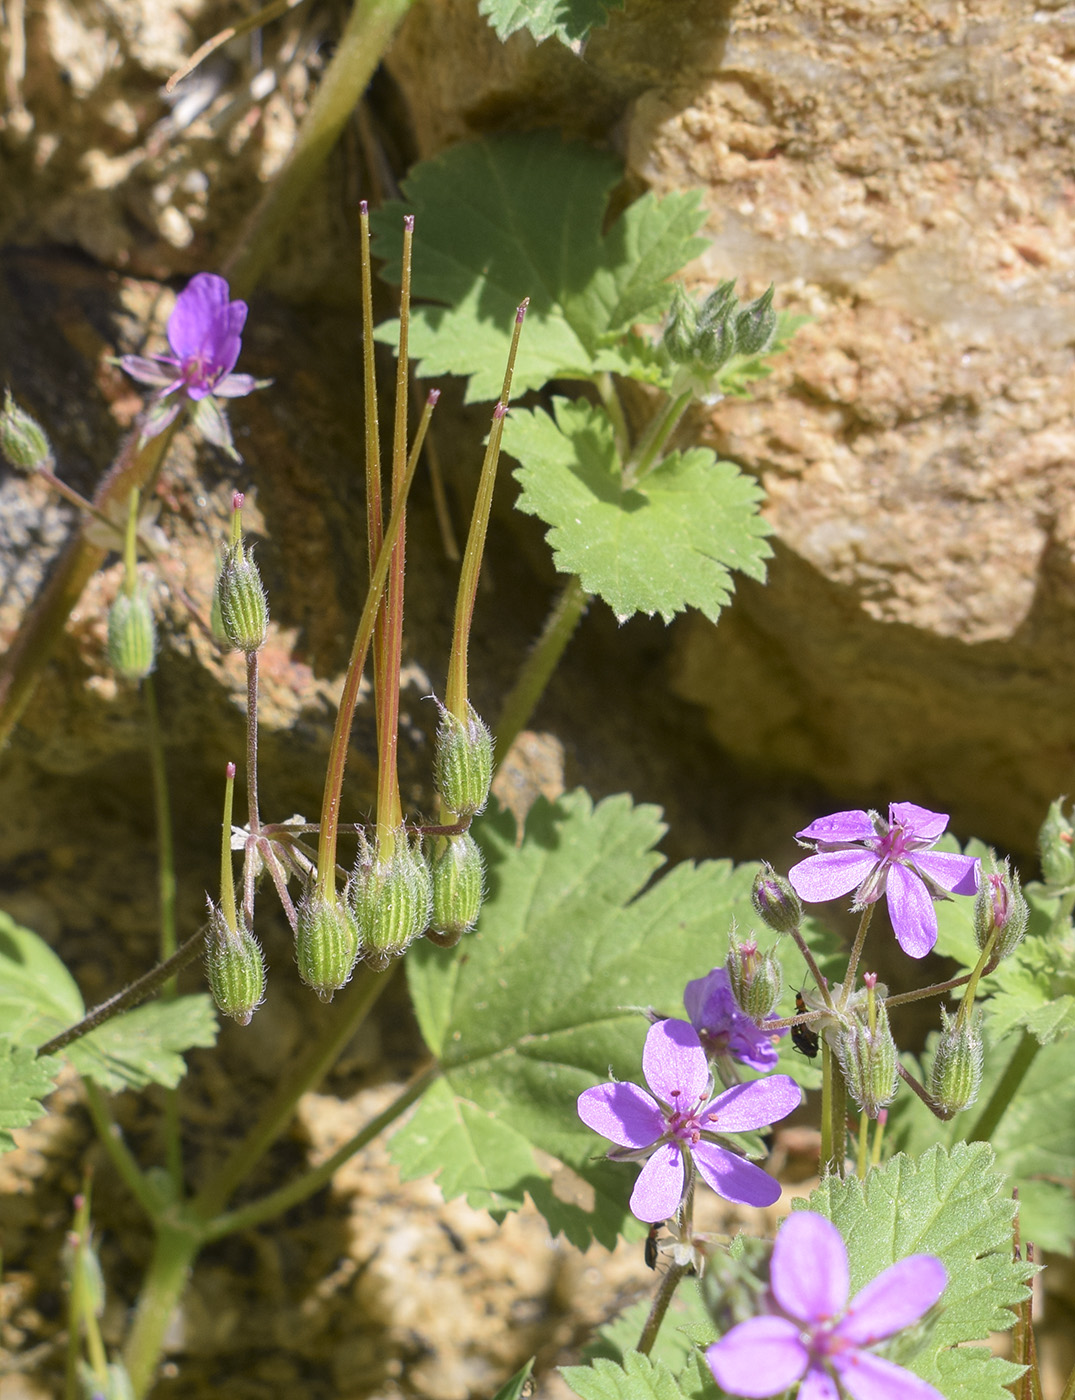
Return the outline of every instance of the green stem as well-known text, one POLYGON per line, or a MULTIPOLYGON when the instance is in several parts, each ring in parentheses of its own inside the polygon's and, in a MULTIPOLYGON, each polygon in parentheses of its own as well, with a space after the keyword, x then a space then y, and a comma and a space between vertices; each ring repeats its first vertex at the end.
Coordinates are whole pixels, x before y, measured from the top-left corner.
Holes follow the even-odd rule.
POLYGON ((863 1109, 860 1113, 856 1166, 856 1175, 861 1180, 865 1179, 869 1162, 869 1126, 871 1121, 867 1112, 863 1109))
POLYGON ((964 986, 971 980, 971 974, 967 974, 960 977, 917 990, 900 994, 885 997, 886 1007, 903 1004, 933 996, 964 986))
POLYGON ((690 1265, 673 1263, 664 1275, 654 1299, 636 1348, 639 1353, 648 1357, 656 1340, 669 1306, 679 1284, 689 1271, 690 1265))
POLYGON ((391 1105, 333 1153, 325 1162, 275 1191, 237 1210, 216 1216, 206 1227, 206 1239, 214 1240, 276 1218, 295 1205, 307 1199, 329 1182, 336 1171, 353 1156, 381 1133, 417 1100, 441 1073, 439 1065, 433 1063, 416 1075, 391 1105))
POLYGON ((166 1332, 187 1284, 193 1262, 203 1243, 203 1238, 197 1227, 182 1223, 162 1225, 158 1231, 151 1260, 123 1355, 124 1362, 136 1400, 142 1400, 153 1384, 166 1332))
POLYGON ((405 501, 415 472, 422 443, 436 399, 437 391, 432 391, 427 400, 426 408, 411 452, 399 500, 395 502, 357 629, 337 713, 330 749, 319 828, 317 891, 323 898, 335 898, 335 872, 339 809, 351 727, 365 665, 395 542, 403 526, 405 501))
POLYGON ((315 1088, 334 1064, 387 985, 390 974, 365 968, 359 971, 344 995, 322 1013, 319 1035, 298 1065, 276 1088, 257 1121, 193 1201, 192 1208, 201 1218, 208 1219, 219 1215, 234 1191, 291 1121, 298 1100, 306 1092, 315 1088))
POLYGON ((528 723, 547 685, 591 599, 577 576, 572 576, 553 606, 540 637, 521 668, 515 684, 505 700, 496 730, 495 762, 499 764, 503 760, 515 739, 528 723))
POLYGON ((858 965, 875 906, 872 902, 866 906, 862 913, 849 960, 838 1009, 841 1013, 845 1010, 851 997, 858 965))
POLYGON ((667 403, 653 418, 624 466, 621 479, 624 491, 633 488, 655 465, 658 454, 679 422, 692 398, 691 392, 685 392, 667 403))
POLYGON ((501 392, 488 438, 461 568, 456 601, 452 644, 445 699, 447 709, 465 725, 468 721, 468 647, 481 567, 491 510, 505 416, 509 400, 515 361, 528 300, 518 308, 501 392))
POLYGON ((837 1173, 842 1178, 845 1170, 846 1148, 846 1088, 842 1071, 835 1053, 824 1036, 821 1043, 823 1062, 822 1111, 822 1133, 821 1156, 823 1174, 837 1173))
POLYGON ((834 1008, 827 981, 821 973, 816 961, 799 928, 797 927, 791 930, 791 935, 815 980, 815 984, 829 1008, 834 1008))
POLYGON ((397 28, 413 0, 356 0, 288 159, 254 211, 236 248, 224 267, 234 295, 245 298, 274 259, 283 233, 300 212, 312 181, 316 178, 389 46, 397 28))
POLYGON ((972 1142, 990 1140, 1009 1104, 1025 1078, 1041 1047, 1040 1042, 1025 1029, 1007 1067, 988 1100, 966 1140, 972 1142))
MULTIPOLYGON (((176 911, 177 899, 174 841, 165 753, 153 678, 149 675, 142 684, 147 719, 158 853, 158 894, 160 925, 160 957, 164 962, 174 956, 178 948, 176 911)), ((165 1165, 177 1196, 183 1194, 183 1163, 179 1095, 179 1088, 164 1089, 163 1133, 165 1148, 165 1165)), ((178 993, 177 978, 172 977, 162 985, 161 994, 163 1000, 173 1000, 178 993)), ((133 555, 134 541, 131 535, 128 546, 133 555)))
POLYGON ((83 1082, 89 1112, 98 1136, 116 1171, 134 1198, 150 1218, 155 1220, 159 1212, 159 1205, 137 1161, 124 1141, 121 1131, 111 1115, 105 1095, 93 1081, 87 1078, 83 1082))
MULTIPOLYGON (((4 746, 32 696, 43 669, 87 583, 107 557, 110 549, 90 543, 84 527, 73 536, 55 565, 47 583, 0 659, 0 749, 4 746)), ((175 430, 175 424, 139 448, 139 429, 127 436, 114 462, 94 494, 93 507, 106 516, 126 506, 133 486, 147 490, 155 479, 175 430)))
POLYGON ((88 1034, 106 1021, 139 1004, 200 955, 208 925, 204 925, 185 942, 170 959, 154 968, 128 987, 91 1010, 82 1020, 38 1047, 36 1053, 40 1057, 54 1054, 76 1040, 88 1034))

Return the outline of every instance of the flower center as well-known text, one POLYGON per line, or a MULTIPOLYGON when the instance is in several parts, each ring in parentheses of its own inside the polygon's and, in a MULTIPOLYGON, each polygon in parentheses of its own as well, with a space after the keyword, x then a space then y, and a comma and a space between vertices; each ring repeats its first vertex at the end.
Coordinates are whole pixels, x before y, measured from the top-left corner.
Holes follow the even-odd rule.
POLYGON ((681 1092, 677 1090, 672 1093, 673 1102, 670 1108, 665 1110, 665 1118, 667 1126, 667 1136, 688 1147, 698 1142, 704 1126, 711 1127, 710 1123, 703 1124, 697 1113, 699 1105, 696 1101, 688 1107, 682 1106, 677 1102, 681 1092))
POLYGON ((913 837, 901 823, 894 823, 880 840, 877 847, 878 855, 884 860, 891 863, 897 863, 913 845, 913 837))

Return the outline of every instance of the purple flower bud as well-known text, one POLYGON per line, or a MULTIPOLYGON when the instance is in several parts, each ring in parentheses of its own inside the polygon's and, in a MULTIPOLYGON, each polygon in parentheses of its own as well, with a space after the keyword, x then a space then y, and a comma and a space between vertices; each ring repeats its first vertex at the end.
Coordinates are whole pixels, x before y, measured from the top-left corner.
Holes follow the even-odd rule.
POLYGON ((771 951, 760 953, 755 939, 751 937, 741 943, 732 932, 728 956, 725 965, 733 994, 740 1008, 755 1024, 759 1024, 773 1013, 779 1001, 782 990, 782 971, 779 963, 771 951))
POLYGON ((1012 871, 1008 859, 998 865, 994 856, 992 862, 994 868, 983 879, 975 902, 974 919, 975 938, 979 948, 983 950, 994 936, 993 951, 988 965, 990 970, 1012 953, 1024 937, 1029 920, 1029 907, 1022 893, 1018 873, 1012 871))
POLYGON ((752 900, 755 910, 768 927, 779 933, 789 933, 797 930, 803 919, 802 905, 790 882, 782 877, 778 876, 772 866, 767 865, 756 876, 752 891, 752 900))

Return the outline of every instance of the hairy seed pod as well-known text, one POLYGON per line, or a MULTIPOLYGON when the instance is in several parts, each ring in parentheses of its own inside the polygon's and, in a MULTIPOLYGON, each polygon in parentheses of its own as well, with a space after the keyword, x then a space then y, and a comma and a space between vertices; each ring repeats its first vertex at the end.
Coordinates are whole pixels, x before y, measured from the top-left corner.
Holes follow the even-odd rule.
POLYGON ((492 778, 493 742, 491 733, 469 703, 465 722, 445 707, 441 707, 435 750, 434 775, 436 790, 447 808, 461 817, 469 817, 480 813, 486 805, 492 778))
POLYGON ((264 999, 266 975, 262 950, 252 932, 244 924, 234 929, 229 926, 221 909, 209 901, 209 929, 206 939, 206 973, 212 995, 219 1010, 244 1026, 249 1024, 255 1011, 264 999))
POLYGON ((484 895, 484 864, 480 849, 471 834, 467 832, 447 839, 445 847, 432 861, 432 910, 428 937, 440 946, 452 946, 477 923, 484 895))
POLYGON ((403 828, 395 833, 394 848, 390 856, 382 858, 374 847, 360 851, 358 863, 348 884, 347 895, 357 926, 362 955, 370 965, 384 968, 395 957, 403 953, 412 941, 424 933, 429 923, 432 895, 431 872, 419 845, 413 845, 403 828))
POLYGON ((345 901, 318 895, 314 889, 309 887, 297 906, 296 955, 300 977, 325 1002, 331 1001, 333 994, 349 982, 358 956, 358 933, 354 918, 345 901))
POLYGON ((264 643, 267 634, 268 608, 265 590, 251 550, 236 542, 228 547, 217 579, 216 592, 222 631, 232 646, 246 653, 257 651, 264 643))
POLYGON ((151 673, 155 664, 157 641, 156 625, 149 599, 143 590, 137 589, 131 595, 122 590, 116 597, 109 611, 107 646, 109 663, 117 676, 129 681, 140 681, 151 673))

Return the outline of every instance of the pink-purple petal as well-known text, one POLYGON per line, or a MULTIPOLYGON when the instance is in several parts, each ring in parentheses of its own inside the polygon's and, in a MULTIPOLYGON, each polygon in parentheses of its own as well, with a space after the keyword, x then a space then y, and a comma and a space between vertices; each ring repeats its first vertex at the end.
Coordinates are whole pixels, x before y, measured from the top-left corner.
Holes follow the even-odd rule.
POLYGON ((179 295, 167 326, 167 334, 170 345, 179 359, 183 360, 203 354, 211 342, 219 316, 228 306, 229 290, 227 280, 213 274, 201 273, 194 276, 179 295))
POLYGON ((769 1125, 785 1117, 800 1106, 802 1099, 801 1088, 788 1075, 775 1075, 764 1079, 733 1086, 716 1097, 699 1115, 706 1122, 702 1125, 712 1131, 723 1133, 752 1131, 769 1125))
POLYGON ((839 1230, 823 1216, 813 1212, 792 1212, 781 1226, 774 1244, 770 1273, 772 1291, 781 1308, 790 1315, 806 1323, 817 1324, 835 1318, 846 1306, 849 1288, 849 1275, 846 1248, 839 1230))
POLYGON ((799 1338, 799 1329, 787 1319, 774 1316, 760 1316, 738 1324, 706 1350, 706 1359, 717 1383, 727 1392, 753 1400, 775 1395, 787 1389, 803 1374, 809 1363, 809 1354, 799 1338))
POLYGON ((813 1364, 808 1371, 798 1392, 797 1400, 839 1400, 839 1395, 837 1387, 831 1376, 826 1371, 813 1364))
POLYGON ((932 898, 926 886, 913 870, 897 862, 889 869, 886 892, 889 915, 897 940, 904 952, 914 958, 921 958, 931 951, 937 939, 937 920, 932 898))
POLYGON ((918 1321, 939 1298, 946 1287, 947 1275, 943 1264, 934 1256, 921 1254, 905 1258, 891 1265, 864 1287, 854 1298, 846 1314, 835 1330, 838 1336, 859 1346, 869 1345, 888 1337, 918 1321))
POLYGON ((971 895, 977 894, 979 862, 976 858, 953 853, 916 851, 907 856, 911 864, 924 872, 944 889, 954 894, 971 895))
POLYGON ((890 825, 900 825, 909 836, 925 843, 935 842, 943 833, 948 825, 949 814, 936 813, 912 803, 890 803, 889 810, 890 825))
POLYGON ((640 1149, 655 1143, 663 1136, 665 1129, 664 1116, 654 1099, 640 1087, 625 1081, 599 1085, 585 1091, 578 1097, 577 1108, 579 1116, 586 1125, 619 1146, 640 1149))
POLYGON ((167 385, 176 381, 176 364, 170 357, 146 357, 130 354, 120 357, 120 365, 130 376, 139 382, 159 386, 167 385))
POLYGON ((735 1203, 762 1208, 772 1205, 779 1199, 781 1191, 779 1183, 756 1165, 713 1143, 702 1140, 692 1146, 692 1157, 700 1174, 710 1187, 725 1199, 735 1203))
POLYGON ((832 1357, 832 1361, 843 1387, 853 1400, 945 1400, 940 1391, 903 1367, 865 1351, 852 1351, 832 1357))
POLYGON ((228 373, 213 387, 213 393, 215 397, 234 398, 246 396, 257 388, 257 381, 254 376, 243 373, 228 373))
POLYGON ((859 842, 875 840, 877 835, 869 814, 862 810, 850 810, 836 813, 816 820, 795 835, 798 840, 830 843, 847 842, 859 842))
POLYGON ((645 1163, 636 1182, 629 1204, 632 1214, 638 1219, 648 1223, 656 1223, 667 1219, 675 1213, 681 1202, 684 1188, 685 1170, 682 1152, 677 1143, 663 1143, 645 1163))
POLYGON ((824 902, 846 894, 863 883, 878 864, 878 857, 871 851, 849 849, 815 854, 792 866, 788 873, 788 879, 798 896, 807 902, 824 902))
POLYGON ((710 1079, 708 1061, 694 1027, 684 1021, 669 1019, 656 1022, 647 1033, 642 1059, 644 1077, 652 1092, 666 1104, 686 1112, 692 1111, 708 1090, 710 1079))

